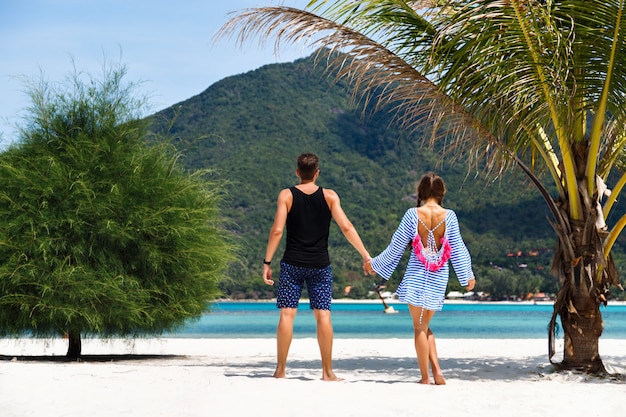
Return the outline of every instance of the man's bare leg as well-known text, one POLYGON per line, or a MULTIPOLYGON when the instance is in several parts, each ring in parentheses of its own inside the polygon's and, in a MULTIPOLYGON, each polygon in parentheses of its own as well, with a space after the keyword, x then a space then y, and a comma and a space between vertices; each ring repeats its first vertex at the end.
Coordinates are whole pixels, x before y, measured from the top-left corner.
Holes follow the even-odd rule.
POLYGON ((281 308, 279 322, 277 328, 277 362, 276 369, 273 375, 276 378, 286 378, 286 363, 289 350, 293 335, 293 324, 297 312, 297 308, 281 308))
POLYGON ((315 309, 314 314, 317 325, 317 335, 320 351, 322 363, 322 380, 327 381, 337 381, 341 380, 334 374, 332 367, 332 355, 333 335, 333 331, 331 318, 331 314, 329 310, 321 310, 315 309))

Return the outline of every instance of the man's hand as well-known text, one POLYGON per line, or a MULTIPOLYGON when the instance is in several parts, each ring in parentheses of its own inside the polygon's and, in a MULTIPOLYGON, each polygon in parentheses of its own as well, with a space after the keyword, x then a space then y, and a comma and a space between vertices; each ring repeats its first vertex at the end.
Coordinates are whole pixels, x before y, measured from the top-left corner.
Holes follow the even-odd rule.
POLYGON ((264 282, 268 285, 273 285, 274 283, 273 279, 272 278, 272 273, 271 266, 269 265, 264 264, 263 274, 263 278, 264 282))

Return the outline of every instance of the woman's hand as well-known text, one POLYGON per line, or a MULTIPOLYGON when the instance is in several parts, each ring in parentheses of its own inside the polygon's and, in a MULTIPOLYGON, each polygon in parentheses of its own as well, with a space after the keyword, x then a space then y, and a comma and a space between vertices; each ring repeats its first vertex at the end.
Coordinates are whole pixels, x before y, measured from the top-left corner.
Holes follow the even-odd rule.
POLYGON ((371 258, 367 259, 366 258, 363 262, 363 270, 366 276, 367 275, 375 275, 376 273, 373 269, 371 263, 371 258))
POLYGON ((476 281, 475 278, 471 278, 473 279, 470 279, 467 286, 466 287, 467 291, 472 291, 475 286, 476 281))

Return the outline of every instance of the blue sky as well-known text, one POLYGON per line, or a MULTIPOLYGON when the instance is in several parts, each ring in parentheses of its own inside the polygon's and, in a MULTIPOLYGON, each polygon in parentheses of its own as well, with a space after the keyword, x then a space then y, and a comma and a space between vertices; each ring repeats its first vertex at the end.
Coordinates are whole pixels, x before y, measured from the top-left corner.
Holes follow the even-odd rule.
POLYGON ((39 81, 42 73, 47 81, 60 82, 73 71, 72 60, 77 68, 98 77, 104 61, 125 64, 128 70, 126 81, 139 81, 143 83, 140 91, 151 96, 152 111, 158 111, 202 92, 212 84, 228 76, 244 73, 270 63, 291 61, 312 53, 302 46, 284 46, 278 57, 274 54, 272 42, 260 49, 257 40, 251 40, 241 48, 232 40, 225 40, 215 43, 213 38, 217 31, 228 19, 230 13, 253 7, 283 5, 304 9, 309 0, 49 0, 1 0, 0 5, 0 134, 0 144, 10 143, 15 136, 13 125, 20 123, 22 111, 29 103, 20 77, 39 81))

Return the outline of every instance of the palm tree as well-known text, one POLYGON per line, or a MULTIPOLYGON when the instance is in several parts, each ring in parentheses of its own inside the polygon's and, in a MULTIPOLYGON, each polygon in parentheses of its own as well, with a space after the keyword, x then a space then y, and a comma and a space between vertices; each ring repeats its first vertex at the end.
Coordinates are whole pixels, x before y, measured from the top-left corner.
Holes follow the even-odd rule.
POLYGON ((217 39, 234 36, 241 45, 254 36, 264 42, 274 35, 277 50, 283 42, 305 44, 320 50, 320 60, 339 76, 353 82, 363 101, 391 105, 397 122, 410 133, 429 126, 425 144, 440 143, 448 155, 465 159, 471 164, 484 164, 492 174, 513 167, 521 168, 543 196, 550 209, 557 241, 552 270, 561 283, 549 329, 549 360, 559 367, 597 373, 606 372, 599 354, 598 344, 603 325, 600 306, 606 304, 611 285, 621 287, 610 251, 626 223, 626 215, 609 228, 605 222, 626 181, 623 146, 626 140, 626 64, 626 19, 623 0, 600 1, 586 0, 514 0, 416 1, 394 0, 312 0, 304 10, 287 7, 267 7, 243 10, 232 17, 217 34, 217 39), (564 335, 564 350, 561 362, 554 363, 556 317, 560 316, 564 335), (604 184, 614 182, 612 193, 604 184), (323 62, 321 53, 342 52, 329 54, 323 62))

